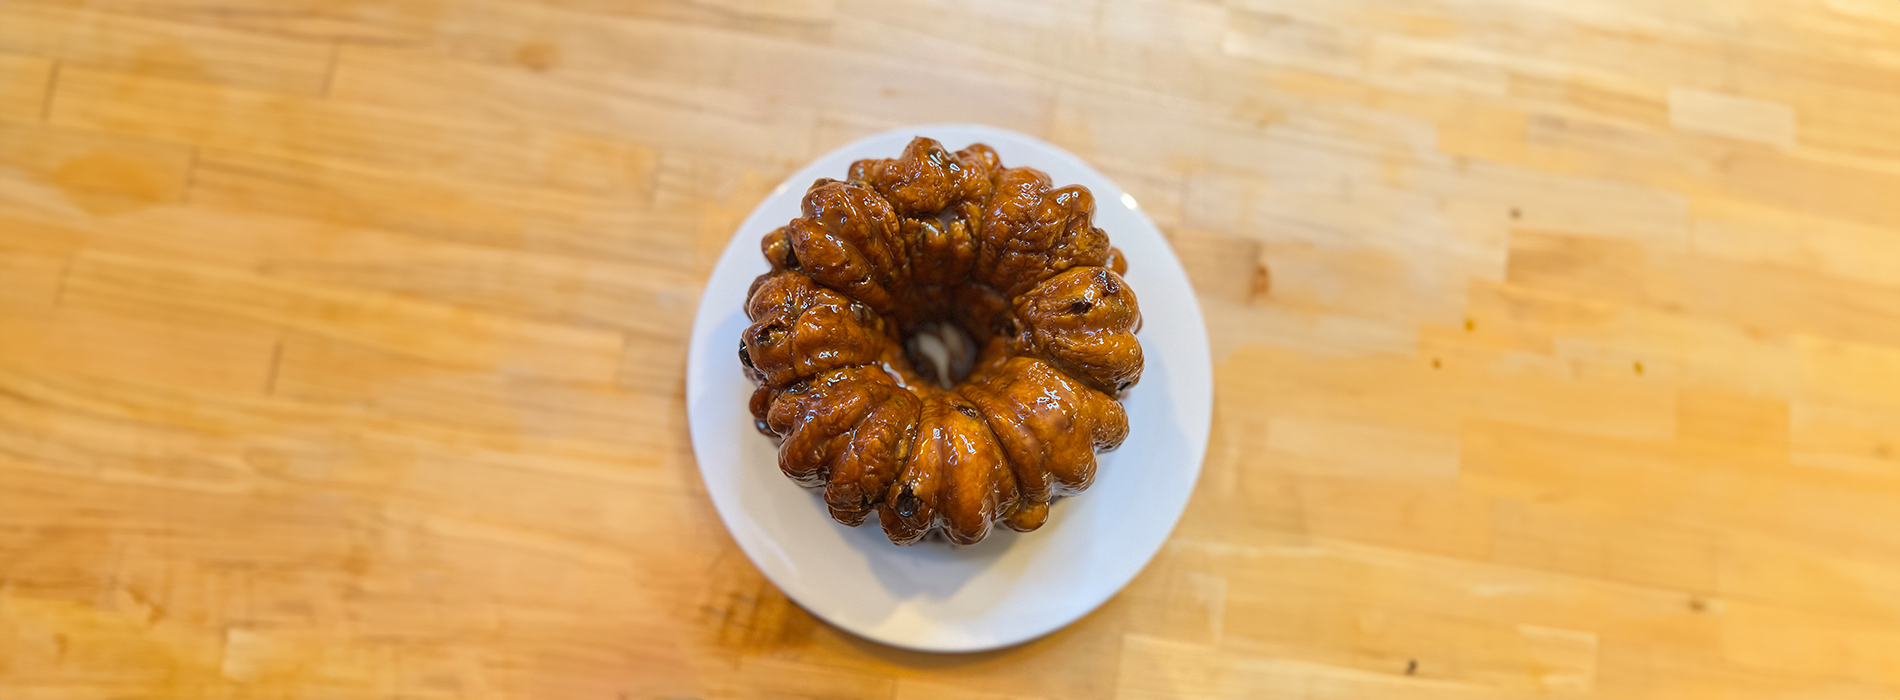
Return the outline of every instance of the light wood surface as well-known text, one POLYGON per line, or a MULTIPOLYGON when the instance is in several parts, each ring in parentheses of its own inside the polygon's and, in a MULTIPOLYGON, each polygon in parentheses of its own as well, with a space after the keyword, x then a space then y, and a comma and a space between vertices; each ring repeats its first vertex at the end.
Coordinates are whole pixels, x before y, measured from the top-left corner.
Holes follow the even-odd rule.
POLYGON ((1439 2, 699 0, 292 2, 274 0, 0 1, 0 695, 9 698, 429 698, 1900 697, 1900 5, 1887 0, 1439 2), (1198 285, 1215 345, 1217 403, 1209 459, 1189 512, 1159 556, 1123 594, 1073 627, 1016 649, 954 658, 904 653, 849 637, 791 605, 734 547, 702 490, 682 419, 684 347, 701 282, 736 223, 775 182, 814 155, 867 132, 932 121, 980 121, 1043 136, 1086 157, 1132 192, 1167 232, 1198 285))

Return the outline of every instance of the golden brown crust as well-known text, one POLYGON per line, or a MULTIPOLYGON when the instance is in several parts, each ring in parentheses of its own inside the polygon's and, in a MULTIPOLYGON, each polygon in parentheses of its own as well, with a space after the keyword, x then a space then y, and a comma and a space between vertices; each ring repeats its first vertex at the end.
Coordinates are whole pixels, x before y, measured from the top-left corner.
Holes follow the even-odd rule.
POLYGON ((992 176, 999 163, 991 149, 980 144, 953 154, 931 139, 917 138, 910 142, 899 158, 866 160, 852 164, 851 180, 865 182, 886 198, 894 209, 902 216, 936 216, 958 202, 987 200, 993 188, 992 176))
POLYGON ((774 270, 799 269, 799 264, 790 244, 788 227, 780 227, 762 238, 761 243, 762 254, 771 264, 774 270))
POLYGON ((1021 167, 1002 171, 995 193, 984 213, 981 247, 976 270, 977 279, 1012 297, 1054 274, 1076 266, 1102 266, 1108 259, 1109 241, 1105 232, 1093 226, 1094 198, 1088 189, 1077 184, 1053 189, 1047 175, 1032 168, 1021 167))
POLYGON ((1041 527, 1047 518, 1050 504, 1048 501, 1035 501, 1024 498, 1019 500, 1018 506, 1009 513, 1003 520, 1004 524, 1014 530, 1021 532, 1033 531, 1041 527))
POLYGON ((813 376, 831 369, 865 364, 879 358, 887 341, 883 322, 864 305, 833 291, 817 286, 811 278, 797 272, 787 271, 767 276, 757 284, 746 311, 753 322, 741 338, 741 360, 755 380, 781 387, 799 379, 813 376))
POLYGON ((1127 260, 1123 253, 1119 248, 1111 247, 1108 254, 1108 260, 1104 265, 1119 275, 1125 275, 1127 272, 1127 260))
POLYGON ((1085 490, 1095 477, 1095 451, 1115 448, 1127 436, 1127 417, 1113 396, 1139 380, 1142 366, 1137 298, 1121 276, 1128 262, 1093 223, 1094 195, 1081 186, 1054 187, 1046 175, 1031 168, 1004 168, 994 151, 980 144, 952 153, 933 140, 918 138, 896 158, 858 161, 844 181, 818 179, 802 199, 802 216, 762 238, 761 252, 773 269, 753 282, 745 309, 751 323, 741 339, 740 359, 748 376, 761 384, 749 404, 759 430, 780 437, 780 469, 803 486, 822 487, 828 510, 839 522, 858 526, 873 510, 893 543, 913 544, 936 530, 960 545, 980 541, 997 521, 1015 530, 1032 531, 1046 522, 1052 500, 1085 490), (949 320, 974 342, 972 367, 955 387, 936 381, 934 367, 914 366, 903 341, 920 327, 949 320))
POLYGON ((927 400, 917 423, 917 438, 909 461, 879 507, 880 520, 889 538, 896 544, 912 544, 933 529, 941 528, 953 543, 971 544, 985 537, 998 513, 1014 507, 1016 499, 1015 481, 1010 478, 1005 456, 975 407, 955 397, 946 396, 927 400))
POLYGON ((893 289, 907 277, 908 253, 899 234, 901 222, 886 201, 871 190, 843 182, 820 180, 808 191, 802 203, 803 216, 787 224, 788 239, 801 271, 823 286, 840 291, 884 314, 893 308, 902 289, 893 289))
POLYGON ((1022 329, 1012 344, 1016 354, 1040 357, 1098 389, 1113 394, 1137 383, 1143 366, 1142 349, 1133 332, 1141 319, 1135 295, 1119 275, 1103 267, 1071 268, 1042 282, 1016 299, 1014 313, 1022 329))
POLYGON ((890 487, 910 453, 920 402, 913 394, 896 385, 889 375, 872 366, 838 369, 810 381, 799 382, 781 393, 768 411, 767 424, 775 432, 786 437, 780 448, 780 469, 789 477, 804 486, 825 486, 825 500, 834 518, 849 525, 860 524, 890 487))
MULTIPOLYGON (((749 408, 754 418, 755 429, 770 437, 778 437, 778 433, 772 430, 767 420, 772 405, 776 398, 778 392, 768 384, 760 384, 750 399, 749 408)), ((744 356, 742 352, 742 361, 744 356)))
POLYGON ((1018 325, 1009 317, 1010 307, 1009 299, 993 288, 979 284, 967 284, 951 289, 948 295, 952 304, 948 314, 959 326, 967 331, 974 342, 980 346, 986 344, 993 338, 1014 335, 1018 325))
POLYGON ((983 413, 1012 463, 1021 495, 1031 500, 1048 502, 1051 498, 1080 492, 1093 482, 1096 449, 1114 449, 1127 435, 1127 420, 1121 405, 1105 394, 1092 390, 1039 359, 1013 356, 982 383, 963 387, 961 391, 983 413))

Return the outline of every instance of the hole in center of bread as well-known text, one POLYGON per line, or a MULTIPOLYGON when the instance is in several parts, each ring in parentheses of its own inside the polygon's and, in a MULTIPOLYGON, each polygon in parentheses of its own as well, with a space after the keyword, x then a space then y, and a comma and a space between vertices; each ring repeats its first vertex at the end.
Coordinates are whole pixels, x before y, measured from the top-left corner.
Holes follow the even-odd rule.
POLYGON ((976 346, 970 335, 957 324, 947 321, 933 321, 921 324, 906 338, 905 349, 911 363, 919 373, 946 389, 952 388, 969 376, 974 365, 976 346))

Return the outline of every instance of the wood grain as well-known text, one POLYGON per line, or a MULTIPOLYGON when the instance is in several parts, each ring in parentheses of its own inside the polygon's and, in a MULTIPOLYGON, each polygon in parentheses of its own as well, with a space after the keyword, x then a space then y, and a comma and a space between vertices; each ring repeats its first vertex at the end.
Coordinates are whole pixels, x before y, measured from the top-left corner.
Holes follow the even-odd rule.
POLYGON ((1309 0, 912 0, 514 0, 329 3, 246 0, 20 0, 0 4, 0 694, 12 698, 480 698, 1895 697, 1900 687, 1900 12, 1886 2, 1321 2, 1309 0), (1202 483, 1173 539, 1125 593, 1070 628, 1014 649, 958 657, 899 652, 837 632, 790 603, 737 552, 702 491, 682 420, 685 345, 701 283, 738 220, 805 160, 861 135, 909 123, 962 120, 1020 129, 1074 150, 1121 182, 1168 234, 1200 291, 1217 357, 1215 425, 1202 483))

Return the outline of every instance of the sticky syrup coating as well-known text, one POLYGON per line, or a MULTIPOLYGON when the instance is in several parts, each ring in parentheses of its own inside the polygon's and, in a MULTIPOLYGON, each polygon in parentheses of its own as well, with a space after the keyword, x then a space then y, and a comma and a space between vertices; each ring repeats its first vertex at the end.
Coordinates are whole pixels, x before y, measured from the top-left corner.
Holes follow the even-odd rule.
POLYGON ((875 512, 889 540, 911 545, 937 532, 958 545, 979 542, 998 524, 1025 532, 1044 525, 1055 500, 1082 492, 1095 478, 1097 452, 1117 448, 1129 432, 1126 415, 1116 397, 1139 382, 1143 364, 1138 299, 1123 277, 1129 262, 1094 223, 1094 195, 1082 185, 1056 186, 1046 174, 1028 167, 1006 168, 993 150, 980 143, 952 153, 932 139, 914 138, 897 158, 857 161, 843 180, 820 179, 807 188, 799 217, 764 237, 760 248, 772 269, 753 283, 744 309, 752 323, 740 337, 739 362, 759 387, 749 403, 759 431, 780 439, 779 467, 795 483, 821 489, 832 518, 855 527, 875 512), (918 329, 947 320, 973 341, 968 374, 949 387, 904 344, 918 329))

